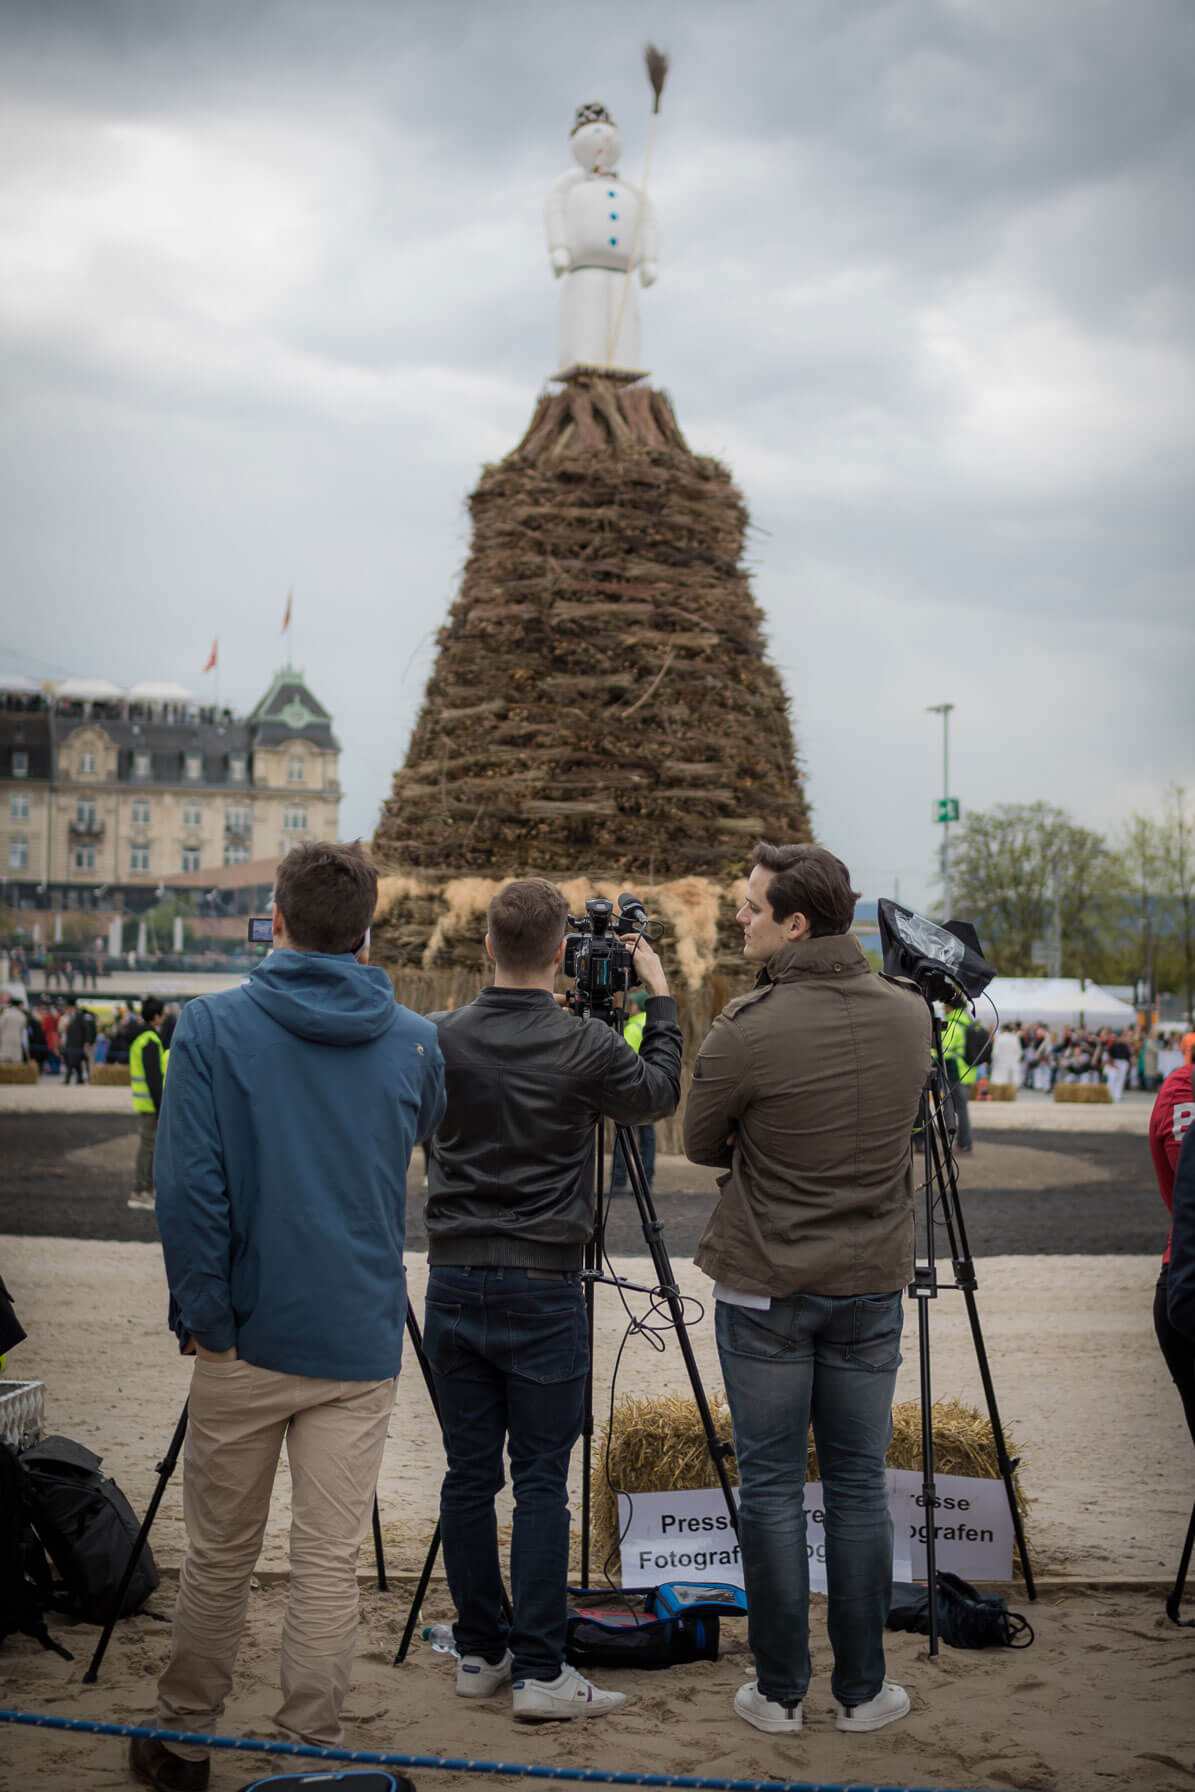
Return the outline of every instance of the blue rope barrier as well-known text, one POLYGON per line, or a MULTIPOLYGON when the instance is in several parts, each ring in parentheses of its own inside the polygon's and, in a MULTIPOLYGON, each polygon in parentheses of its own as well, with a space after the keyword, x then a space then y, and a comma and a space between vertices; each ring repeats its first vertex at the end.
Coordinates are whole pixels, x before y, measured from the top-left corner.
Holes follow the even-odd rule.
POLYGON ((191 1733, 0 1709, 0 1721, 24 1726, 127 1738, 143 1738, 199 1747, 377 1766, 390 1766, 573 1781, 601 1784, 683 1789, 687 1792, 949 1792, 944 1788, 905 1788, 893 1786, 846 1786, 836 1783, 792 1782, 777 1780, 748 1780, 558 1767, 447 1757, 358 1750, 191 1733))

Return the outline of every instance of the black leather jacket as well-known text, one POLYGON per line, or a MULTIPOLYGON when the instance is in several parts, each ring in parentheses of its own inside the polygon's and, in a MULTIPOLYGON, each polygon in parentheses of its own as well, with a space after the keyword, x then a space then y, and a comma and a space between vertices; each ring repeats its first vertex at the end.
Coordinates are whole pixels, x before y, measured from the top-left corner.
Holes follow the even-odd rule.
POLYGON ((594 1125, 600 1114, 631 1126, 671 1115, 679 1103, 682 1045, 673 997, 649 997, 639 1055, 604 1021, 580 1018, 560 1008, 548 991, 488 988, 463 1009, 433 1015, 446 1068, 447 1112, 430 1145, 426 1218, 430 1265, 487 1265, 566 1270, 579 1269, 594 1225, 594 1125))

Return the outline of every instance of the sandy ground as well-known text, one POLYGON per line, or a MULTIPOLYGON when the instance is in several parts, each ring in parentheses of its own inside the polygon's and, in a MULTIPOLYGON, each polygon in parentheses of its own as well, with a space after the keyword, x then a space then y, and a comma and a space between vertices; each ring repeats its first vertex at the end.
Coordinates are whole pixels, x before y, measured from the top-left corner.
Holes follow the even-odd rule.
MULTIPOLYGON (((393 1591, 369 1590, 347 1730, 355 1746, 652 1771, 948 1786, 1088 1787, 1095 1783, 1195 1787, 1195 1631, 1177 1631, 1162 1617, 1161 1587, 1172 1579, 1193 1492, 1195 1458, 1151 1332, 1153 1257, 988 1258, 981 1265, 979 1304, 1004 1424, 1022 1452, 1032 1558, 1044 1585, 1035 1608, 1014 1588, 1013 1607, 1031 1610, 1039 1641, 1025 1654, 949 1651, 931 1663, 922 1640, 893 1637, 890 1669, 911 1688, 914 1716, 875 1738, 841 1738, 833 1729, 823 1640, 800 1743, 761 1736, 732 1716, 729 1698, 750 1669, 740 1631, 730 1628, 720 1662, 623 1679, 635 1704, 602 1724, 543 1730, 513 1726, 501 1701, 474 1708, 453 1697, 447 1663, 421 1648, 401 1670, 389 1665, 434 1520, 442 1457, 432 1413, 413 1363, 403 1374, 378 1494, 393 1591)), ((144 1509, 187 1390, 189 1372, 165 1329, 166 1288, 156 1245, 3 1237, 0 1258, 31 1338, 11 1357, 7 1373, 46 1382, 47 1425, 93 1446, 139 1511, 144 1509)), ((16 1638, 0 1649, 0 1694, 14 1707, 126 1721, 146 1719, 169 1630, 144 1615, 120 1626, 97 1688, 80 1685, 95 1630, 60 1628, 79 1659, 68 1665, 16 1638)), ((286 1551, 288 1475, 281 1465, 237 1691, 226 1718, 230 1732, 269 1733, 286 1551)), ((0 1788, 126 1785, 117 1742, 0 1729, 0 1788)), ((983 1403, 961 1296, 947 1293, 934 1306, 931 1331, 934 1394, 983 1403)), ((681 1391, 687 1385, 676 1345, 659 1354, 634 1338, 622 1357, 618 1393, 681 1391)), ((152 1541, 167 1580, 151 1607, 167 1613, 182 1534, 178 1478, 167 1489, 152 1541)), ((596 1401, 603 1412, 625 1315, 615 1294, 600 1293, 596 1401)), ((693 1341, 706 1386, 720 1385, 710 1319, 693 1313, 693 1341)), ((220 1758, 212 1779, 219 1792, 255 1778, 252 1759, 220 1758)), ((917 1395, 917 1344, 909 1331, 897 1399, 917 1395)), ((702 1300, 709 1286, 689 1264, 676 1265, 683 1289, 702 1300)), ((428 1620, 452 1616, 438 1577, 424 1607, 428 1620)), ((410 1259, 411 1292, 421 1308, 426 1265, 410 1259)), ((647 1280, 647 1263, 627 1258, 616 1267, 632 1280, 647 1280)))

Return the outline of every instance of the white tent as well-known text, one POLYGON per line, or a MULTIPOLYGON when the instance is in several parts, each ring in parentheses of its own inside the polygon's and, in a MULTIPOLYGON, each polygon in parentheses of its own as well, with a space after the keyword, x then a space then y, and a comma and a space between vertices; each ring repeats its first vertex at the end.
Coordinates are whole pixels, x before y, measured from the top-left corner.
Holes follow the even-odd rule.
POLYGON ((129 688, 127 695, 130 702, 156 704, 197 705, 200 700, 194 693, 177 683, 141 682, 129 688))
POLYGON ((41 693, 42 688, 40 684, 22 674, 12 672, 0 674, 0 692, 21 695, 36 695, 41 693))
POLYGON ((1000 1022, 1017 1021, 1055 1026, 1081 1026, 1092 1029, 1110 1027, 1118 1030, 1134 1023, 1137 1017, 1134 1009, 1093 982, 1082 982, 1078 979, 1015 978, 995 977, 977 1004, 977 1016, 987 1025, 994 1019, 987 1003, 987 997, 998 1011, 1000 1022))
POLYGON ((57 700, 78 701, 82 702, 93 701, 113 702, 122 700, 125 694, 121 688, 107 680, 95 678, 72 677, 57 685, 54 695, 57 700))

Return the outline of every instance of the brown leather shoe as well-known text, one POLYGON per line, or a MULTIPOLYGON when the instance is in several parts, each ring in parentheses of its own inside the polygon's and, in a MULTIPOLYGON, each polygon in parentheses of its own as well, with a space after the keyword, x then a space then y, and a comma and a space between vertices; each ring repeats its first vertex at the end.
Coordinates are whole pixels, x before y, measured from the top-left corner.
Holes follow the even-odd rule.
POLYGON ((160 1792, 205 1792, 209 1782, 210 1764, 209 1760, 191 1761, 172 1753, 168 1747, 153 1738, 134 1738, 130 1740, 129 1765, 134 1777, 160 1792))

